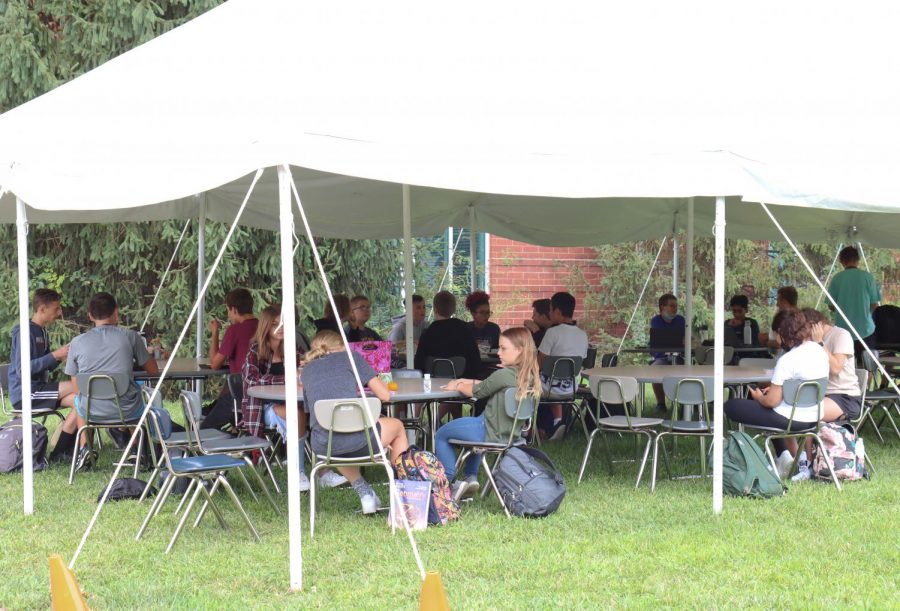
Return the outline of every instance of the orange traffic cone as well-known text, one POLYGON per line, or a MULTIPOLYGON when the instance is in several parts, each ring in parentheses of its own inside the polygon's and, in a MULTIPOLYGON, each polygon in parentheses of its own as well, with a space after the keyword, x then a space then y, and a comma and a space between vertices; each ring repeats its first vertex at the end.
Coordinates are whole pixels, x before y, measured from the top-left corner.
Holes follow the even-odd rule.
POLYGON ((450 607, 445 590, 442 583, 440 575, 437 571, 428 571, 422 585, 420 599, 420 611, 450 611, 450 607))
POLYGON ((74 573, 68 568, 59 555, 52 555, 49 559, 51 599, 53 611, 87 611, 88 607, 74 573))

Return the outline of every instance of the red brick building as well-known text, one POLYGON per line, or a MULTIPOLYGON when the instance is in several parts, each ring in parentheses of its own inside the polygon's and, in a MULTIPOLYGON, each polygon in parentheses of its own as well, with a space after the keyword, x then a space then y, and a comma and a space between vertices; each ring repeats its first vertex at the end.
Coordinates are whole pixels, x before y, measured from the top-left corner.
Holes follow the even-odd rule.
POLYGON ((590 332, 597 323, 597 312, 585 312, 584 293, 578 288, 586 285, 597 286, 603 275, 602 269, 596 262, 596 253, 592 247, 544 247, 527 244, 491 235, 487 237, 486 260, 486 279, 487 289, 491 296, 493 314, 492 319, 503 328, 522 324, 523 320, 532 317, 531 301, 540 298, 548 298, 557 291, 572 291, 577 301, 575 317, 581 327, 590 332))

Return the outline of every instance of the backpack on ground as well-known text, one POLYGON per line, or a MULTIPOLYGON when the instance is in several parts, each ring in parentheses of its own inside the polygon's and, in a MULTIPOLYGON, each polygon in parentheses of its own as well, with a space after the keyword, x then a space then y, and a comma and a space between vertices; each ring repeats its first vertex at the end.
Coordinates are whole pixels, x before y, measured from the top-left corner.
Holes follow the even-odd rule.
MULTIPOLYGON (((129 500, 139 500, 147 486, 147 482, 139 479, 131 478, 118 478, 109 486, 110 490, 107 501, 129 500)), ((101 500, 106 489, 105 487, 97 497, 97 503, 101 500)), ((157 494, 157 490, 151 486, 149 493, 150 496, 157 494)))
POLYGON ((493 475, 498 491, 510 513, 520 517, 543 517, 554 513, 562 503, 566 490, 563 478, 548 456, 539 450, 525 446, 517 446, 506 451, 493 471, 493 475))
MULTIPOLYGON (((863 478, 868 479, 869 475, 865 465, 865 459, 862 440, 857 438, 846 428, 835 423, 827 423, 821 427, 818 433, 823 443, 825 450, 833 465, 835 474, 838 480, 855 481, 863 478)), ((825 458, 817 446, 814 446, 812 465, 813 476, 820 479, 831 480, 825 458)))
MULTIPOLYGON (((24 460, 23 447, 23 424, 21 418, 16 418, 0 426, 0 473, 8 473, 16 471, 22 468, 24 460)), ((32 421, 32 433, 33 467, 35 471, 42 470, 48 466, 46 455, 48 443, 48 431, 42 424, 32 421)))
POLYGON ((723 490, 730 496, 748 496, 756 498, 767 498, 783 495, 787 490, 760 448, 750 436, 744 432, 735 431, 728 433, 723 450, 723 490))
POLYGON ((430 452, 420 449, 415 446, 410 446, 408 450, 400 455, 393 465, 396 479, 427 481, 431 482, 431 501, 429 508, 428 523, 432 525, 443 525, 459 518, 460 512, 459 504, 453 500, 449 483, 443 466, 436 456, 430 452))

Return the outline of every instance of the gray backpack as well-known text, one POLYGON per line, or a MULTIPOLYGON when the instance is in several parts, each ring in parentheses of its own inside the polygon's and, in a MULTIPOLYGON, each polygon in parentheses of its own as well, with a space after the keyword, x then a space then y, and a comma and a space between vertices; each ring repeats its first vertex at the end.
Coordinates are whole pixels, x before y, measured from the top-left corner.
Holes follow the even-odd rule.
MULTIPOLYGON (((21 469, 23 465, 23 423, 18 417, 0 426, 0 473, 9 473, 21 469)), ((46 428, 38 422, 32 422, 33 469, 37 471, 46 468, 48 464, 46 453, 48 442, 48 433, 46 428)))
POLYGON ((547 455, 539 450, 525 446, 518 446, 509 449, 502 457, 493 473, 497 488, 511 514, 522 517, 544 517, 556 511, 564 498, 566 490, 562 475, 555 467, 547 455))

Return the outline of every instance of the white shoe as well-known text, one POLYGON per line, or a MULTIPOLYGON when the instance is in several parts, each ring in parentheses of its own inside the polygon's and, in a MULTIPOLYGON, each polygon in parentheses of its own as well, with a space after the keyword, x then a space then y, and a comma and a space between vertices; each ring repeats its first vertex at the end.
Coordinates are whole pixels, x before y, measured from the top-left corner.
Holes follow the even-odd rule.
POLYGON ((360 497, 363 514, 375 514, 380 507, 380 500, 374 492, 372 492, 360 497))
POLYGON ((775 460, 779 476, 783 480, 790 476, 794 458, 786 449, 775 460))
POLYGON ((793 482, 805 481, 811 479, 811 470, 807 461, 800 461, 797 474, 792 477, 791 480, 793 482))
POLYGON ((563 439, 565 435, 566 431, 566 425, 560 422, 553 431, 551 435, 549 436, 548 441, 558 441, 563 439))
POLYGON ((318 476, 317 486, 320 488, 332 488, 341 486, 347 484, 348 480, 342 475, 335 471, 328 470, 322 473, 318 476))
POLYGON ((310 482, 308 477, 305 473, 301 471, 299 475, 299 492, 308 492, 310 489, 310 482))
POLYGON ((480 483, 476 480, 464 480, 454 482, 451 487, 452 498, 457 502, 469 499, 474 498, 480 488, 480 483))

